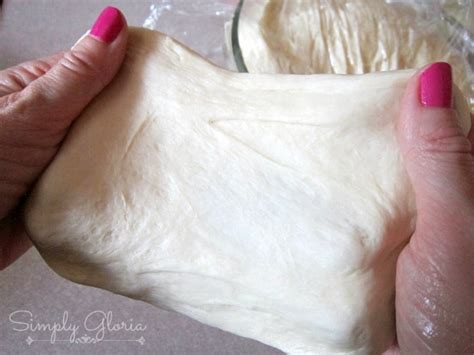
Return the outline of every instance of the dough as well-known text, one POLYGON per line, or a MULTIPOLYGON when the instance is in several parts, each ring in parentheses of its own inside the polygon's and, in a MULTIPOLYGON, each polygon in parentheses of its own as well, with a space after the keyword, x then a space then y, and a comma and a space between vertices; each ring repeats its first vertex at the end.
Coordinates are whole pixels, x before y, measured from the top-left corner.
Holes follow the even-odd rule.
MULTIPOLYGON (((312 76, 240 74, 219 69, 165 35, 144 29, 131 29, 127 57, 117 77, 83 113, 75 123, 58 154, 35 187, 26 207, 26 223, 29 234, 48 264, 62 276, 72 281, 105 289, 187 315, 200 321, 290 352, 367 354, 382 352, 394 338, 394 275, 396 258, 412 232, 415 213, 413 194, 399 154, 395 133, 398 104, 412 70, 355 76, 317 75, 312 76)), ((471 124, 464 104, 460 117, 467 132, 471 124)))
POLYGON ((238 23, 238 38, 242 59, 249 73, 283 73, 306 74, 321 73, 354 74, 414 68, 419 68, 432 62, 441 61, 448 61, 453 67, 455 81, 467 97, 472 97, 470 78, 472 71, 466 58, 456 52, 445 37, 446 29, 435 29, 436 20, 429 25, 419 25, 419 18, 412 7, 401 4, 388 4, 381 0, 370 1, 370 7, 366 0, 244 0, 238 23))
POLYGON ((364 0, 253 0, 244 2, 241 12, 238 25, 239 43, 244 61, 249 72, 309 74, 316 73, 360 74, 362 73, 420 67, 433 61, 450 59, 446 49, 447 44, 441 38, 417 33, 415 12, 408 7, 388 5, 381 1, 372 1, 369 7, 364 0))

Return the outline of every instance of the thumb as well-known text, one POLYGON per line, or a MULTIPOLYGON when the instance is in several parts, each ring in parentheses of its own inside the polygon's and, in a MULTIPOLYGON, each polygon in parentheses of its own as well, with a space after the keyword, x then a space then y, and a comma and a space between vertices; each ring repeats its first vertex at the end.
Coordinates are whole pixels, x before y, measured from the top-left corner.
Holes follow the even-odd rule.
MULTIPOLYGON (((434 63, 423 70, 409 81, 402 103, 398 126, 398 138, 408 174, 415 190, 417 209, 419 214, 429 213, 437 215, 444 215, 464 206, 465 202, 473 204, 474 198, 473 182, 474 178, 474 162, 471 143, 467 137, 470 124, 469 115, 452 109, 452 73, 450 65, 446 63, 434 63)), ((457 106, 461 106, 461 100, 456 100, 457 106)))
POLYGON ((37 79, 16 95, 12 109, 15 112, 21 111, 23 120, 26 126, 39 128, 50 132, 63 130, 69 126, 72 121, 99 92, 110 82, 118 70, 125 55, 127 36, 127 31, 123 30, 126 26, 125 18, 117 8, 107 7, 100 14, 89 33, 85 35, 44 75, 37 79))
POLYGON ((398 343, 402 353, 427 353, 457 354, 472 353, 472 336, 474 308, 472 307, 474 258, 474 163, 472 152, 472 141, 466 136, 471 124, 468 110, 462 111, 463 100, 455 97, 455 105, 459 112, 452 109, 452 80, 451 67, 446 63, 435 63, 424 69, 409 82, 402 103, 398 126, 398 139, 406 168, 414 189, 417 213, 415 229, 408 244, 398 258, 396 276, 396 322, 398 343))

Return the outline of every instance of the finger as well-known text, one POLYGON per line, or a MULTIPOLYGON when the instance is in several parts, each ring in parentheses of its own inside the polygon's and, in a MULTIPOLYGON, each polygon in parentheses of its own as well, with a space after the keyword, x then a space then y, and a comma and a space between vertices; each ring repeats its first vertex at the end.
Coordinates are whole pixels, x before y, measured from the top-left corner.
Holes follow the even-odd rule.
POLYGON ((51 56, 23 63, 19 65, 0 71, 0 97, 22 90, 32 82, 47 73, 58 61, 65 53, 58 53, 51 56))
POLYGON ((455 198, 460 201, 464 201, 466 197, 473 193, 472 187, 474 163, 470 143, 462 127, 469 127, 469 118, 458 114, 451 107, 451 96, 452 90, 451 67, 446 63, 437 63, 428 67, 409 82, 402 104, 398 125, 398 138, 408 173, 415 191, 418 210, 438 213, 444 208, 452 211, 452 207, 446 207, 447 203, 455 198))
POLYGON ((65 52, 62 58, 44 75, 33 81, 23 90, 0 98, 0 197, 0 219, 6 214, 26 191, 52 158, 71 123, 95 96, 110 82, 118 70, 125 55, 127 38, 126 21, 118 9, 108 7, 104 10, 98 18, 90 33, 81 40, 69 51, 65 52))

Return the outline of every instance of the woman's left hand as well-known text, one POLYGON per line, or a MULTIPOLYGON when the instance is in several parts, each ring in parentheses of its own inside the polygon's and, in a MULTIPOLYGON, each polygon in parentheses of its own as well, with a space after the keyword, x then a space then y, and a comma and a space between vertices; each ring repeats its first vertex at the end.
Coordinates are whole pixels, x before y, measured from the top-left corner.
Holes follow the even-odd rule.
POLYGON ((31 245, 23 226, 20 212, 22 199, 53 158, 73 121, 96 95, 100 93, 116 74, 124 58, 127 40, 126 21, 122 13, 113 7, 104 9, 94 24, 89 34, 85 36, 69 51, 19 65, 0 72, 0 270, 5 268, 25 252, 31 245))

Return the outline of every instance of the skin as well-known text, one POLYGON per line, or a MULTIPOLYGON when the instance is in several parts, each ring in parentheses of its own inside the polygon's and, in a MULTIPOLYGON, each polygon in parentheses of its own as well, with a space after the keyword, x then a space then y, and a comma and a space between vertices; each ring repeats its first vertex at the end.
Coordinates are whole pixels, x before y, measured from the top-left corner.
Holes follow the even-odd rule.
POLYGON ((410 82, 406 90, 398 123, 398 137, 407 171, 415 191, 417 211, 416 229, 409 243, 402 252, 397 263, 396 286, 396 322, 399 351, 408 354, 474 354, 474 348, 474 189, 474 128, 465 136, 457 123, 456 113, 453 109, 423 107, 419 100, 419 73, 410 82))
MULTIPOLYGON (((398 259, 396 285, 397 345, 392 346, 386 353, 423 354, 427 353, 454 354, 474 353, 474 343, 471 338, 474 333, 474 222, 474 129, 466 138, 457 125, 456 113, 450 109, 423 107, 419 101, 419 73, 411 79, 406 91, 398 123, 398 137, 406 167, 415 191, 418 214, 415 232, 398 259)), ((5 268, 25 252, 31 245, 23 226, 21 215, 22 201, 54 156, 73 121, 96 95, 112 80, 124 57, 128 31, 123 31, 112 43, 107 44, 89 35, 70 51, 20 65, 0 72, 0 270, 5 268)))
POLYGON ((113 79, 121 64, 125 54, 128 31, 122 31, 110 45, 90 35, 84 38, 69 51, 46 58, 21 64, 15 67, 0 71, 0 256, 0 270, 5 268, 27 250, 32 245, 25 232, 21 216, 21 202, 41 174, 53 158, 70 126, 74 120, 94 97, 113 79))

